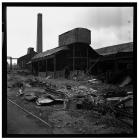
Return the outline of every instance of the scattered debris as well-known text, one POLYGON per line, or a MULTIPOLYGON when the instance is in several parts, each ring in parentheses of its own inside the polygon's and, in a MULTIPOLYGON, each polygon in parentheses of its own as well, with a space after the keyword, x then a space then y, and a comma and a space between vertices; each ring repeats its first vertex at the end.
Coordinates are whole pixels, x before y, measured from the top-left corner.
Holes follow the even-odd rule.
POLYGON ((28 83, 26 83, 25 86, 30 88, 32 86, 28 83))
POLYGON ((132 80, 130 76, 127 76, 122 82, 119 86, 119 87, 123 87, 129 84, 132 80))
POLYGON ((51 76, 47 76, 45 80, 47 80, 51 78, 51 76))
POLYGON ((63 99, 52 99, 50 95, 49 97, 45 98, 47 97, 40 97, 36 100, 36 104, 39 105, 48 105, 59 104, 63 104, 64 103, 63 99))
MULTIPOLYGON (((117 120, 122 119, 128 120, 127 123, 131 121, 132 125, 133 115, 133 89, 132 85, 129 89, 128 85, 124 84, 121 87, 104 83, 98 80, 94 77, 90 77, 91 80, 82 81, 78 81, 79 77, 74 81, 59 82, 55 81, 49 76, 45 78, 31 77, 25 80, 19 81, 13 84, 12 88, 16 91, 18 87, 18 94, 23 97, 15 97, 22 100, 23 99, 27 100, 28 105, 32 102, 34 102, 41 112, 40 116, 43 117, 45 116, 44 113, 47 109, 51 109, 56 108, 57 112, 63 111, 63 113, 59 115, 59 122, 56 117, 55 119, 58 121, 55 126, 58 126, 59 128, 66 127, 72 127, 77 128, 82 133, 89 133, 84 127, 86 122, 78 121, 79 116, 85 116, 89 112, 95 112, 95 114, 99 114, 94 121, 96 128, 99 124, 105 127, 113 126, 111 127, 117 127, 117 120), (67 122, 61 118, 66 119, 69 112, 74 112, 73 115, 77 116, 77 112, 82 112, 77 118, 77 120, 73 120, 72 116, 67 122), (62 115, 67 112, 66 117, 62 115), (50 106, 48 107, 41 107, 43 106, 50 106), (76 81, 79 83, 77 85, 76 81), (75 82, 75 84, 71 83, 75 82)), ((32 106, 35 104, 31 104, 32 106)), ((88 130, 91 131, 91 129, 88 130)))
POLYGON ((29 101, 34 101, 38 98, 35 94, 34 92, 29 92, 31 93, 27 93, 24 95, 24 99, 28 100, 29 101))
POLYGON ((66 85, 67 90, 70 90, 71 89, 71 85, 66 85))
POLYGON ((20 96, 24 94, 23 91, 23 89, 21 87, 17 93, 17 97, 19 95, 20 96))
POLYGON ((100 83, 100 81, 96 79, 92 79, 87 81, 92 84, 96 84, 100 83))
POLYGON ((133 95, 133 91, 127 91, 127 95, 133 95))
POLYGON ((36 102, 37 105, 45 105, 53 102, 55 100, 53 100, 49 98, 48 98, 41 97, 37 99, 36 102))

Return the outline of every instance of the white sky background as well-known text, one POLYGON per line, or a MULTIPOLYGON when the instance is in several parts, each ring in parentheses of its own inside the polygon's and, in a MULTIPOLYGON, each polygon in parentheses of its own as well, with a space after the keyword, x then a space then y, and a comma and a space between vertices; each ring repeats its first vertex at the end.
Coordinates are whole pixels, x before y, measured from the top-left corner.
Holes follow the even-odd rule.
POLYGON ((28 47, 33 47, 36 52, 37 17, 37 13, 42 13, 43 17, 43 51, 54 48, 58 46, 58 35, 63 33, 74 28, 80 27, 87 28, 91 31, 91 45, 94 49, 112 45, 129 42, 133 41, 133 8, 129 7, 73 7, 8 7, 7 12, 7 55, 14 57, 19 57, 26 54, 28 47))

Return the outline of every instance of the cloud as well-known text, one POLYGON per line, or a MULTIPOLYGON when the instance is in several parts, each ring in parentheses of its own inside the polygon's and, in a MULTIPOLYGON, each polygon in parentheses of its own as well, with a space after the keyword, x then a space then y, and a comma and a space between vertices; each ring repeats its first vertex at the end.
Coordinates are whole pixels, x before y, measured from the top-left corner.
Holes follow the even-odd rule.
POLYGON ((125 27, 119 27, 121 28, 116 27, 104 28, 96 29, 92 28, 91 31, 92 31, 91 34, 91 42, 92 40, 91 46, 96 49, 117 44, 120 44, 129 42, 133 41, 133 32, 129 30, 129 27, 127 26, 123 26, 125 27))
POLYGON ((127 26, 129 24, 128 20, 129 22, 130 20, 130 24, 133 24, 133 8, 127 7, 103 7, 99 8, 100 7, 96 8, 88 9, 88 12, 87 10, 86 15, 88 14, 90 16, 86 16, 86 21, 90 26, 97 28, 108 28, 112 26, 116 27, 127 26))

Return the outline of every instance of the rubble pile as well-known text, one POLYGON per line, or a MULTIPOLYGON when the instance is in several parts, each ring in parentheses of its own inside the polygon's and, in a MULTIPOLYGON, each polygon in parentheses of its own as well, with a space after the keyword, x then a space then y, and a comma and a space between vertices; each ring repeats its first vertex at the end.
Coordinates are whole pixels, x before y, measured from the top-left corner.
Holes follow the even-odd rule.
POLYGON ((71 81, 62 83, 54 82, 49 78, 51 77, 43 78, 34 77, 32 78, 28 78, 27 80, 14 83, 13 87, 18 87, 19 89, 18 94, 23 97, 26 101, 33 102, 38 106, 48 106, 61 104, 62 105, 61 109, 67 110, 92 110, 104 116, 108 114, 113 118, 133 118, 133 92, 130 92, 124 89, 124 87, 120 87, 108 84, 103 83, 100 81, 94 78, 90 80, 87 80, 87 84, 86 85, 78 83, 78 84, 74 81, 75 83, 71 83, 71 81))
MULTIPOLYGON (((126 102, 129 101, 127 102, 133 101, 133 97, 132 95, 128 96, 126 91, 122 88, 111 85, 103 86, 98 90, 92 89, 94 88, 88 88, 87 86, 81 85, 77 85, 79 86, 67 84, 61 86, 61 87, 52 83, 46 81, 42 81, 42 79, 40 79, 34 78, 33 80, 29 79, 27 82, 26 87, 28 85, 32 86, 36 86, 35 84, 39 85, 39 86, 44 88, 45 90, 43 93, 43 95, 47 95, 45 97, 41 95, 39 96, 35 96, 31 94, 30 95, 26 95, 26 99, 31 100, 36 99, 37 105, 46 104, 48 104, 58 100, 65 104, 66 105, 64 105, 66 109, 69 109, 70 107, 76 109, 91 109, 99 111, 97 112, 102 112, 102 114, 106 114, 108 112, 114 112, 117 116, 117 111, 124 109, 124 110, 132 112, 131 108, 132 106, 128 107, 130 106, 127 107, 126 102), (47 92, 52 92, 48 94, 47 92), (52 94, 53 92, 53 96, 52 94), (50 95, 51 93, 51 97, 50 95)), ((88 80, 89 83, 94 84, 101 84, 99 83, 101 82, 96 79, 91 79, 93 80, 88 80)))
POLYGON ((76 103, 76 108, 74 105, 70 105, 75 107, 72 108, 81 109, 92 109, 102 113, 102 114, 111 113, 116 115, 117 116, 122 115, 133 118, 133 95, 128 95, 126 91, 123 89, 118 87, 112 86, 108 86, 107 88, 101 89, 101 93, 100 95, 100 91, 95 90, 92 88, 88 88, 85 86, 84 86, 80 85, 82 86, 77 86, 69 88, 70 87, 57 90, 64 93, 68 99, 70 103, 71 104, 76 103), (123 112, 125 113, 122 113, 123 112))
POLYGON ((73 131, 78 131, 77 133, 97 134, 106 133, 106 132, 111 133, 115 133, 117 128, 119 133, 131 133, 133 126, 133 85, 128 86, 128 85, 120 87, 121 86, 112 85, 104 83, 95 77, 87 77, 86 79, 77 77, 76 80, 58 79, 53 79, 50 77, 37 77, 30 75, 22 76, 16 75, 12 75, 8 77, 8 92, 10 92, 9 97, 14 100, 20 105, 26 108, 44 120, 49 121, 54 125, 54 129, 59 130, 63 130, 65 131, 71 129, 71 130, 76 129, 73 131), (129 124, 125 125, 121 122, 124 121, 129 124))

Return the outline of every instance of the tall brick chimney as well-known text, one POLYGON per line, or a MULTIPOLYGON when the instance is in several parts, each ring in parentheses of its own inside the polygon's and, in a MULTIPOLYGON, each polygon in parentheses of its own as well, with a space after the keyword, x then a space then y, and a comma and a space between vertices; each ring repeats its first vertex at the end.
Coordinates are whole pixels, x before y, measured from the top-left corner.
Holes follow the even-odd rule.
POLYGON ((42 51, 42 14, 40 13, 38 13, 37 18, 37 50, 35 50, 39 53, 43 52, 42 51))

